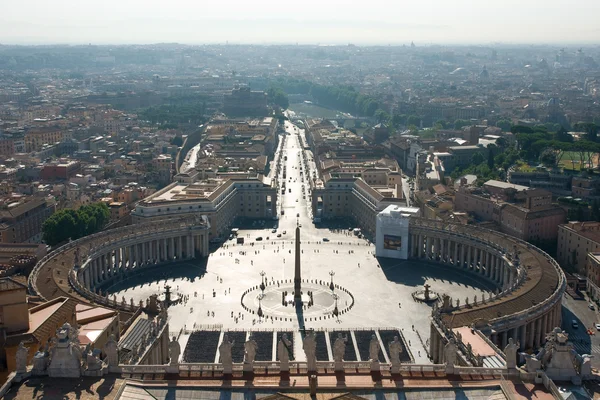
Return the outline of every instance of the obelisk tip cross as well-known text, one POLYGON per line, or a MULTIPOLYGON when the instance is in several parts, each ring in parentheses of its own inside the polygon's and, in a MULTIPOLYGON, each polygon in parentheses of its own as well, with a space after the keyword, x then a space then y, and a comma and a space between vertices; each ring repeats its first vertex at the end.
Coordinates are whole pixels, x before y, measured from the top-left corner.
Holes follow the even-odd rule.
POLYGON ((300 246, 300 228, 298 223, 296 228, 295 241, 295 262, 294 285, 294 301, 301 301, 301 276, 300 253, 301 253, 300 246))

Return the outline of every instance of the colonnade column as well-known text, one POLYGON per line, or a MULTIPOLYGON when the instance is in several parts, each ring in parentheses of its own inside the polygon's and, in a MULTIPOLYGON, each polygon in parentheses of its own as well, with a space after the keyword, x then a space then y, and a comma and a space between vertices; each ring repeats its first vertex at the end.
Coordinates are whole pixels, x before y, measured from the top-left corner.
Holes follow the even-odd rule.
POLYGON ((115 261, 117 273, 120 273, 122 269, 121 262, 121 248, 117 248, 115 251, 115 261))
POLYGON ((527 335, 527 329, 526 329, 528 324, 526 323, 521 326, 520 337, 519 341, 520 343, 520 347, 522 350, 526 348, 527 335))
POLYGON ((458 244, 457 242, 453 242, 454 250, 453 262, 454 266, 457 266, 458 264, 458 244))
POLYGON ((431 241, 431 237, 428 236, 426 239, 425 257, 428 259, 431 258, 431 248, 432 244, 431 241))
POLYGON ((178 260, 181 260, 182 258, 182 238, 183 237, 179 236, 177 238, 177 256, 178 260))

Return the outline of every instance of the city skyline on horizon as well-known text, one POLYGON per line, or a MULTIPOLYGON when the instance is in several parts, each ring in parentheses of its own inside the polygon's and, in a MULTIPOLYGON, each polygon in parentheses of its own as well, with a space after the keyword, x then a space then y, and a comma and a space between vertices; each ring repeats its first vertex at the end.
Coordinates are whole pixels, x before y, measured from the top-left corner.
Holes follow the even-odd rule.
POLYGON ((235 1, 225 6, 218 4, 199 4, 186 0, 173 0, 167 8, 155 0, 131 0, 125 3, 109 0, 94 8, 69 0, 59 0, 50 4, 40 0, 25 3, 14 3, 0 17, 0 36, 3 44, 41 45, 46 44, 141 44, 176 43, 192 45, 223 43, 238 44, 347 44, 368 45, 409 44, 413 41, 421 44, 460 45, 497 43, 513 44, 600 44, 600 29, 594 19, 600 10, 600 3, 590 0, 573 0, 568 8, 560 0, 520 2, 515 0, 509 0, 499 4, 474 4, 468 0, 457 0, 450 3, 439 0, 426 0, 416 4, 389 4, 384 0, 373 0, 367 3, 347 4, 338 0, 325 1, 306 0, 301 8, 271 0, 260 0, 250 3, 235 1))

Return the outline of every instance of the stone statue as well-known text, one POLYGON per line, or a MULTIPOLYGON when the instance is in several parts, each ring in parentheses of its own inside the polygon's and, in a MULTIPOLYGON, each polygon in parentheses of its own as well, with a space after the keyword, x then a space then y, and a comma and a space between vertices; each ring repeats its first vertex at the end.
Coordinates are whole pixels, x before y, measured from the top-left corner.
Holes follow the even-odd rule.
POLYGON ((69 323, 65 323, 61 328, 57 329, 56 335, 56 339, 52 348, 51 353, 52 354, 50 364, 48 367, 48 375, 52 378, 56 377, 69 378, 79 378, 81 375, 81 362, 82 356, 81 349, 78 337, 78 328, 72 327, 69 323))
POLYGON ((508 369, 515 369, 517 366, 517 350, 520 345, 519 343, 515 344, 513 338, 509 338, 508 343, 505 348, 504 352, 506 356, 506 364, 508 369))
POLYGON ((40 348, 40 350, 34 355, 33 362, 33 369, 32 371, 33 375, 45 375, 49 360, 48 344, 47 343, 44 349, 40 348))
POLYGON ((87 364, 86 370, 89 371, 97 371, 101 369, 102 367, 102 363, 99 358, 99 350, 94 350, 90 348, 90 350, 86 355, 86 366, 87 364))
POLYGON ((444 348, 444 357, 446 365, 446 374, 454 374, 454 366, 456 362, 457 358, 457 353, 458 349, 456 344, 454 338, 451 338, 444 348))
POLYGON ((379 356, 380 346, 379 341, 376 336, 377 335, 372 335, 369 345, 369 357, 371 362, 378 362, 379 360, 379 356))
POLYGON ((456 302, 456 306, 457 308, 460 307, 460 301, 457 297, 456 302))
POLYGON ((292 348, 292 342, 288 339, 286 334, 283 334, 281 338, 278 343, 277 350, 280 363, 280 370, 285 372, 289 371, 289 364, 290 356, 292 348))
POLYGON ((75 267, 79 267, 80 265, 80 249, 81 248, 77 247, 74 252, 74 265, 75 267))
POLYGON ((179 362, 179 358, 181 353, 181 349, 179 344, 175 336, 173 336, 172 340, 169 344, 169 349, 170 365, 177 365, 179 362))
POLYGON ((244 357, 244 363, 247 363, 252 364, 255 360, 255 358, 258 346, 255 340, 254 340, 251 335, 248 340, 245 342, 244 347, 245 354, 244 357))
POLYGON ((399 337, 395 336, 393 341, 389 343, 389 347, 388 345, 390 358, 392 364, 399 364, 401 363, 400 359, 400 355, 403 351, 401 342, 399 341, 399 337))
POLYGON ((342 362, 345 354, 346 343, 348 339, 347 334, 344 338, 341 333, 338 333, 338 337, 336 339, 334 343, 333 350, 333 357, 335 362, 338 363, 342 362))
POLYGON ((527 372, 531 373, 535 373, 536 371, 541 369, 541 360, 538 359, 537 356, 528 354, 529 353, 521 353, 521 355, 525 357, 526 363, 526 368, 527 372))
POLYGON ((27 372, 27 367, 28 349, 25 347, 24 342, 21 341, 18 346, 16 353, 16 370, 17 374, 22 374, 27 372))
POLYGON ((314 330, 308 332, 303 340, 303 349, 305 353, 307 362, 308 371, 312 372, 316 372, 316 338, 314 330))
POLYGON ((220 361, 223 365, 225 375, 226 374, 232 374, 232 365, 233 363, 232 359, 231 350, 234 342, 230 342, 227 334, 224 334, 222 343, 219 347, 220 361))
POLYGON ((109 367, 114 367, 118 366, 118 349, 114 334, 111 334, 103 349, 106 356, 106 361, 109 367))

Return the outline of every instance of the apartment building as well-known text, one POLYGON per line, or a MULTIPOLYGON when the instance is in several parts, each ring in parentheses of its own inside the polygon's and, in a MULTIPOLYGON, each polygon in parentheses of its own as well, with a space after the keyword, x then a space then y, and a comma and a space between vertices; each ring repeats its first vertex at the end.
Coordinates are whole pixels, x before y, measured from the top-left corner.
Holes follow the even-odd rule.
POLYGON ((261 175, 256 175, 250 177, 242 176, 236 177, 208 179, 188 184, 184 184, 177 182, 171 184, 141 201, 131 213, 133 223, 179 216, 189 214, 199 214, 206 215, 210 223, 210 235, 214 238, 225 236, 236 217, 244 217, 256 219, 272 218, 277 215, 277 190, 271 180, 261 175))
POLYGON ((600 222, 585 222, 571 221, 565 224, 559 225, 558 230, 557 255, 557 260, 562 267, 568 270, 575 270, 580 272, 584 272, 588 261, 588 253, 595 253, 600 252, 600 222))
POLYGON ((351 173, 326 173, 323 177, 323 181, 319 181, 313 190, 312 197, 312 208, 316 221, 350 216, 367 233, 374 235, 376 230, 376 218, 378 213, 390 205, 405 205, 406 203, 403 197, 400 176, 396 177, 397 172, 388 171, 388 175, 385 179, 387 183, 397 178, 399 182, 388 185, 371 185, 366 182, 363 176, 367 179, 376 179, 371 183, 378 183, 379 172, 376 174, 367 169, 359 175, 351 173))
POLYGON ((566 221, 566 213, 562 207, 552 204, 552 196, 550 192, 540 189, 533 189, 529 187, 491 180, 484 183, 483 188, 471 186, 460 187, 456 193, 455 202, 455 210, 470 212, 481 222, 491 221, 495 222, 501 231, 526 241, 547 242, 556 240, 558 233, 558 226, 566 221))
POLYGON ((64 128, 57 126, 45 126, 41 127, 36 127, 29 130, 24 134, 25 152, 40 151, 45 144, 53 144, 62 141, 65 137, 64 128))
POLYGON ((27 242, 34 243, 40 243, 42 234, 41 229, 42 225, 45 220, 54 213, 56 208, 55 203, 44 198, 34 198, 32 199, 11 202, 7 202, 0 211, 0 243, 23 243, 27 242))

